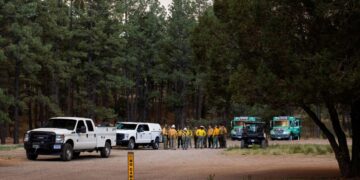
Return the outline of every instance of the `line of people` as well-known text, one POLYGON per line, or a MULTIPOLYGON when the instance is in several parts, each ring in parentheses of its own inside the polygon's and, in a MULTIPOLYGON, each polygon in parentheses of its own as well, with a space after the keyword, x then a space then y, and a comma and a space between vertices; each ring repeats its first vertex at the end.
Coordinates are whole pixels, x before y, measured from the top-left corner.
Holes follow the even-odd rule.
POLYGON ((194 148, 200 148, 198 149, 207 148, 226 148, 226 139, 227 131, 226 127, 222 124, 218 125, 213 128, 210 124, 206 130, 204 126, 195 127, 192 131, 190 128, 186 128, 176 130, 173 124, 170 128, 166 125, 163 127, 162 132, 164 147, 164 149, 176 149, 176 142, 178 149, 183 148, 181 149, 186 150, 193 147, 192 139, 194 142, 194 148))

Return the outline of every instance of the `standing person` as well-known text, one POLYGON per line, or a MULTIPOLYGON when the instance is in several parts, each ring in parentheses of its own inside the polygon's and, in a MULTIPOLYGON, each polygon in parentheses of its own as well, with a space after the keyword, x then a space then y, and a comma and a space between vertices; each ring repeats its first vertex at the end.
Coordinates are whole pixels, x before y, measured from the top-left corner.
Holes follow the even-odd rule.
POLYGON ((174 150, 176 149, 175 146, 175 142, 177 135, 177 133, 175 129, 175 125, 172 125, 171 128, 168 133, 170 140, 170 148, 174 150))
POLYGON ((207 133, 208 147, 209 148, 213 147, 213 131, 214 131, 211 125, 209 125, 208 128, 207 133))
POLYGON ((185 127, 182 131, 182 144, 181 145, 183 150, 187 150, 188 146, 187 141, 187 128, 185 127))
POLYGON ((186 149, 190 147, 191 147, 191 141, 193 134, 191 129, 189 127, 186 131, 186 142, 187 146, 186 144, 186 149))
POLYGON ((203 147, 206 148, 207 148, 207 132, 206 134, 207 131, 204 125, 203 128, 204 132, 205 130, 205 136, 203 138, 203 147))
POLYGON ((162 135, 164 147, 164 149, 168 149, 168 125, 167 127, 166 123, 162 129, 162 135))
POLYGON ((187 130, 188 145, 189 148, 192 148, 192 144, 193 132, 189 126, 187 130))
POLYGON ((177 136, 178 150, 182 144, 182 129, 179 128, 177 131, 177 136))
POLYGON ((197 141, 197 137, 196 133, 198 129, 196 126, 193 131, 194 143, 194 147, 197 148, 198 148, 197 144, 198 146, 197 141))
POLYGON ((220 129, 219 136, 220 148, 226 148, 226 137, 227 131, 226 127, 222 124, 220 124, 220 128, 218 129, 220 129))
POLYGON ((203 143, 204 138, 206 135, 206 133, 204 129, 204 126, 200 126, 200 128, 196 131, 197 141, 198 146, 197 147, 202 149, 204 146, 204 141, 203 143))
POLYGON ((218 138, 220 130, 219 131, 218 125, 215 125, 215 127, 213 131, 213 148, 218 148, 219 147, 218 144, 219 146, 218 142, 218 138))

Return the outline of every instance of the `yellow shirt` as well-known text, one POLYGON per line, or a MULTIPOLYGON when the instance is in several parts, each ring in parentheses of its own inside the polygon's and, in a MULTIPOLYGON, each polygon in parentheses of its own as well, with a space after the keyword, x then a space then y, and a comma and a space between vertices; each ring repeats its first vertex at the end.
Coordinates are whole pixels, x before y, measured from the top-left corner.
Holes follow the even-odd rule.
POLYGON ((218 136, 220 133, 220 129, 219 128, 214 128, 213 135, 214 136, 218 136))
POLYGON ((167 128, 164 127, 162 130, 162 134, 166 136, 167 134, 168 136, 168 132, 167 128))
POLYGON ((186 136, 192 137, 191 136, 193 135, 192 130, 187 130, 186 132, 186 136))
POLYGON ((196 131, 196 135, 199 136, 203 137, 207 135, 206 134, 205 130, 201 129, 199 129, 196 131))
POLYGON ((172 128, 172 129, 169 130, 169 136, 172 137, 176 137, 177 135, 177 134, 176 130, 172 128))
POLYGON ((220 127, 220 133, 219 131, 220 135, 222 135, 227 134, 227 130, 226 127, 222 126, 224 127, 220 127))
POLYGON ((177 132, 177 136, 180 137, 182 136, 183 132, 182 130, 178 130, 177 132))
POLYGON ((214 132, 213 128, 209 128, 207 131, 207 136, 212 136, 213 134, 213 130, 214 132))

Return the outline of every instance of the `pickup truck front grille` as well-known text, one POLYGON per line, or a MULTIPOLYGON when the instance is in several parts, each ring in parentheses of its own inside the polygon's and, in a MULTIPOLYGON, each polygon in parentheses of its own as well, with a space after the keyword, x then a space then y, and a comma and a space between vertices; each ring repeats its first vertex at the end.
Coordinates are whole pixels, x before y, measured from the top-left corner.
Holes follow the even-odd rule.
POLYGON ((283 134, 283 131, 285 130, 279 129, 275 129, 275 134, 283 134))
POLYGON ((123 140, 124 138, 124 134, 120 133, 117 133, 117 137, 116 135, 117 139, 118 140, 123 140))
POLYGON ((30 142, 35 143, 33 142, 38 143, 44 144, 42 143, 54 143, 55 141, 55 135, 56 137, 55 133, 47 132, 31 132, 29 135, 30 142))

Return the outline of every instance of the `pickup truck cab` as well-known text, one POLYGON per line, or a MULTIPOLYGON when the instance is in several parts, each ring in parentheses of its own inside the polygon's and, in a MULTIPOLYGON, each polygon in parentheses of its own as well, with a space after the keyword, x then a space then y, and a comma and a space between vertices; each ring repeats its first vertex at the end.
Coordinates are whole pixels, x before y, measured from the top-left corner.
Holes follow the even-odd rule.
POLYGON ((116 144, 122 146, 126 146, 129 148, 127 149, 132 149, 136 148, 140 145, 144 145, 143 146, 147 145, 152 146, 153 149, 157 149, 159 148, 159 144, 162 140, 161 133, 161 127, 159 124, 155 123, 133 122, 119 122, 121 123, 117 123, 117 131, 116 129, 117 136, 117 140, 116 144))
POLYGON ((301 136, 301 132, 302 128, 300 123, 302 119, 291 116, 279 116, 277 117, 273 117, 273 119, 270 123, 271 128, 270 130, 271 140, 282 139, 286 139, 291 140, 295 139, 299 140, 301 136))
POLYGON ((48 120, 44 127, 27 131, 24 138, 24 147, 26 151, 27 158, 30 160, 36 160, 39 155, 60 155, 61 160, 67 161, 79 157, 80 153, 85 151, 90 152, 94 151, 99 152, 100 150, 100 155, 105 158, 109 157, 111 152, 111 147, 116 145, 116 131, 115 127, 95 127, 93 120, 87 118, 73 117, 55 117, 48 120))
POLYGON ((242 116, 238 117, 234 117, 234 118, 231 122, 231 128, 232 128, 230 133, 231 135, 231 139, 234 140, 242 140, 242 132, 245 122, 253 122, 260 121, 260 118, 256 117, 248 116, 242 116))

